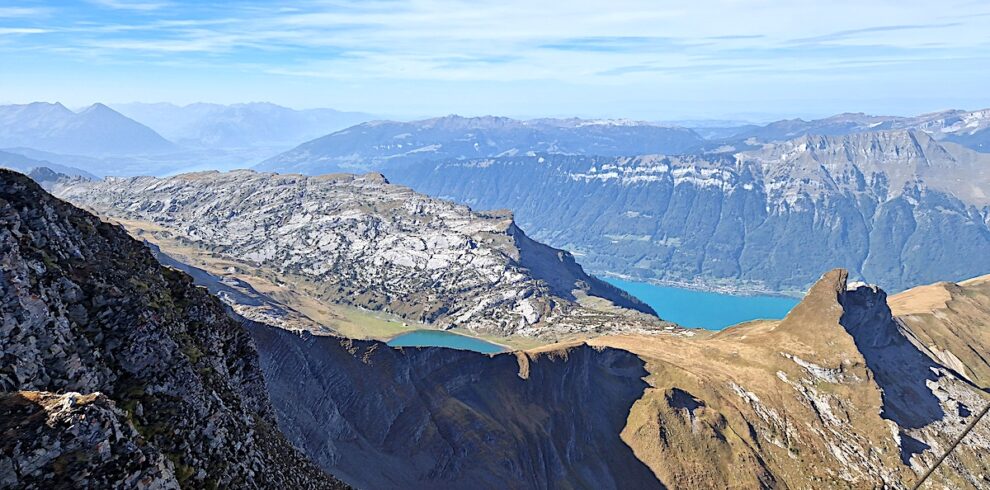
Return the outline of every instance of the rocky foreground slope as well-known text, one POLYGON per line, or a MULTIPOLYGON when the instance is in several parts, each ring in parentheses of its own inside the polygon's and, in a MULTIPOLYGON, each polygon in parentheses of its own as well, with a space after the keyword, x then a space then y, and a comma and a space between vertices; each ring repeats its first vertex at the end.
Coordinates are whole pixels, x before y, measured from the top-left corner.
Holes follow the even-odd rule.
POLYGON ((378 173, 361 176, 342 174, 312 177, 236 171, 227 173, 207 172, 160 179, 147 177, 90 182, 78 180, 55 186, 56 195, 109 217, 152 225, 155 235, 239 264, 243 269, 259 269, 256 275, 270 274, 324 302, 341 303, 394 313, 413 320, 445 327, 460 326, 481 333, 552 336, 572 332, 660 328, 653 310, 615 287, 586 274, 569 253, 547 247, 528 238, 514 223, 509 213, 476 213, 466 207, 430 198, 387 182, 378 173))
POLYGON ((339 488, 344 486, 301 457, 278 431, 253 341, 217 300, 193 285, 189 276, 160 266, 146 247, 130 238, 125 231, 50 196, 25 176, 0 169, 0 393, 0 488, 243 488, 266 487, 339 488))
POLYGON ((613 158, 551 155, 441 162, 391 169, 387 177, 421 192, 481 208, 506 207, 515 210, 517 221, 538 240, 575 252, 589 270, 624 274, 638 279, 741 289, 804 292, 823 270, 844 266, 854 278, 885 285, 895 291, 944 279, 962 279, 990 272, 990 177, 990 156, 937 140, 920 131, 884 131, 829 137, 806 136, 743 153, 693 156, 649 156, 613 158))

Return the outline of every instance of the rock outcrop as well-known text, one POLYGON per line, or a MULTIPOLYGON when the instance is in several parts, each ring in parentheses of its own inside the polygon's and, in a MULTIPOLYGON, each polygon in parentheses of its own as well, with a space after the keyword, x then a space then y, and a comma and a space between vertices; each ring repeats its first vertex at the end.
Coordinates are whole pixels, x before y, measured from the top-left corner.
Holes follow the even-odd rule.
POLYGON ((72 392, 61 394, 31 391, 0 393, 0 448, 3 452, 0 474, 0 488, 126 488, 177 489, 180 485, 175 466, 156 448, 146 446, 125 413, 102 393, 84 395, 72 392))
POLYGON ((263 274, 270 274, 319 300, 390 312, 439 327, 459 326, 481 333, 553 336, 569 333, 621 329, 642 331, 660 326, 654 312, 646 305, 613 286, 586 274, 570 254, 530 240, 513 222, 511 214, 500 212, 480 213, 446 201, 430 198, 385 181, 379 173, 360 176, 342 174, 313 177, 236 171, 227 173, 207 172, 161 179, 144 177, 93 182, 76 180, 55 187, 56 195, 110 217, 152 224, 158 235, 263 274), (600 306, 596 308, 581 306, 589 300, 600 306))
POLYGON ((285 487, 338 488, 343 486, 302 457, 278 431, 253 342, 222 304, 180 272, 160 266, 145 246, 129 237, 126 232, 51 196, 25 176, 0 169, 0 388, 1 440, 0 479, 4 487, 49 488, 60 486, 131 488, 226 487, 285 487))

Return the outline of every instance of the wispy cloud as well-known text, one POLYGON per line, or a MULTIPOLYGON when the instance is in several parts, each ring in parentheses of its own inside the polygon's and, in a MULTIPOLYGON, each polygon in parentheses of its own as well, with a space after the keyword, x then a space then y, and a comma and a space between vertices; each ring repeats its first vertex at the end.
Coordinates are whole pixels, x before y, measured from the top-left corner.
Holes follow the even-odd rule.
POLYGON ((166 8, 174 4, 163 2, 131 1, 121 0, 89 0, 91 4, 111 9, 144 12, 154 11, 166 8))
POLYGON ((42 34, 48 32, 47 30, 38 28, 14 28, 0 27, 0 36, 7 35, 14 35, 37 34, 42 34))
POLYGON ((46 8, 30 7, 0 7, 0 18, 20 18, 39 17, 49 14, 50 10, 46 8))
POLYGON ((907 25, 884 25, 838 31, 823 35, 795 39, 794 42, 801 43, 807 43, 842 40, 857 37, 865 37, 870 34, 887 33, 892 32, 940 29, 961 26, 962 22, 954 22, 952 23, 939 23, 907 25))
POLYGON ((564 39, 550 43, 542 44, 539 48, 566 51, 622 52, 653 51, 680 48, 691 44, 688 40, 663 37, 625 36, 600 36, 596 37, 584 37, 564 39))

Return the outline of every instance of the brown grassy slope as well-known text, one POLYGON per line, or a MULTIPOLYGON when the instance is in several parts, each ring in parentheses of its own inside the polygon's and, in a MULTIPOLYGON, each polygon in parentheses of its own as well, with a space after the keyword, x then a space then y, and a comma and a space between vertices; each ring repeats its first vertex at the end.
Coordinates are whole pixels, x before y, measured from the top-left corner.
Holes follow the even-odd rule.
POLYGON ((912 289, 891 297, 889 302, 892 310, 909 332, 941 362, 982 387, 990 387, 990 274, 958 283, 942 282, 912 289))
MULTIPOLYGON (((622 438, 669 488, 871 488, 887 485, 898 489, 913 481, 961 429, 961 420, 948 410, 963 398, 971 409, 987 401, 987 396, 948 374, 937 377, 938 391, 951 398, 938 407, 943 417, 910 427, 919 415, 910 411, 915 392, 891 380, 900 375, 908 378, 929 369, 924 360, 902 354, 915 351, 894 328, 881 291, 866 289, 846 291, 846 272, 836 270, 825 275, 785 320, 749 322, 713 335, 679 337, 611 336, 590 340, 591 345, 623 348, 646 360, 650 387, 631 410, 622 438), (891 371, 877 361, 898 367, 895 355, 923 364, 913 370, 891 371), (907 452, 909 466, 902 461, 902 446, 909 448, 916 437, 931 447, 920 453, 907 452), (895 395, 908 399, 898 405, 895 395), (877 382, 887 385, 885 394, 877 382), (906 425, 900 428, 892 418, 906 425)), ((990 427, 974 431, 973 445, 966 445, 933 480, 954 488, 978 488, 987 465, 979 456, 990 432, 990 427)))

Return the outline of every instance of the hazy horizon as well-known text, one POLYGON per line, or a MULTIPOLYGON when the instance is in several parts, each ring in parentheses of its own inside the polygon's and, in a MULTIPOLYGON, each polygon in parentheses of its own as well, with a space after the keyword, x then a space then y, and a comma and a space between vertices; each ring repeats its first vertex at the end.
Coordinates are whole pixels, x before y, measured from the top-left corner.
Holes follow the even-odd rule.
POLYGON ((846 112, 909 116, 951 108, 990 108, 990 41, 990 6, 967 0, 942 3, 935 12, 929 2, 790 2, 709 0, 659 8, 651 1, 512 3, 489 5, 446 0, 346 2, 296 1, 271 7, 251 2, 232 2, 220 7, 176 0, 95 0, 54 5, 28 0, 0 9, 0 58, 5 74, 0 80, 0 99, 16 104, 45 99, 75 107, 98 101, 111 105, 139 101, 185 104, 204 101, 226 104, 257 99, 299 109, 323 107, 409 119, 443 114, 617 118, 646 120, 721 119, 769 120, 794 117, 811 118, 846 112))
POLYGON ((302 107, 280 104, 270 101, 258 100, 224 103, 203 100, 185 103, 177 103, 166 101, 137 101, 119 102, 99 100, 72 106, 60 100, 38 100, 16 101, 0 100, 0 105, 24 105, 34 103, 60 104, 74 112, 78 112, 96 104, 102 104, 112 108, 130 105, 143 104, 147 105, 168 104, 178 107, 186 107, 200 104, 226 106, 261 104, 270 104, 297 111, 312 110, 332 110, 348 113, 364 114, 373 118, 368 120, 385 120, 412 121, 451 116, 470 118, 491 116, 496 117, 506 117, 519 120, 527 120, 544 118, 559 119, 577 118, 586 119, 634 120, 652 123, 715 123, 720 122, 746 124, 764 124, 787 119, 802 119, 807 120, 822 119, 847 113, 862 113, 870 116, 887 117, 908 117, 951 110, 975 111, 986 109, 990 107, 945 107, 931 111, 915 113, 874 113, 858 110, 819 113, 813 114, 731 114, 721 117, 694 117, 690 115, 667 118, 636 118, 619 115, 609 116, 584 115, 571 113, 549 114, 468 113, 420 114, 380 114, 357 110, 345 110, 335 107, 322 106, 302 107))

